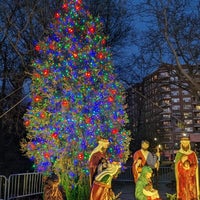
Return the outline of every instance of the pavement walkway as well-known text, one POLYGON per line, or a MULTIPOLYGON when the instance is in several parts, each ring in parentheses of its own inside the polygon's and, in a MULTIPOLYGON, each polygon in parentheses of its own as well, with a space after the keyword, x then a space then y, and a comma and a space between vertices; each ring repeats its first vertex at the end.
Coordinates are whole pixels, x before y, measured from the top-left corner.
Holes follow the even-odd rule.
MULTIPOLYGON (((135 188, 135 184, 133 182, 113 181, 113 188, 112 188, 115 194, 119 194, 117 193, 122 192, 122 194, 120 196, 120 200, 135 200, 134 192, 135 188)), ((172 194, 176 193, 175 190, 175 185, 172 186, 172 185, 165 183, 158 183, 158 186, 156 187, 154 186, 158 191, 162 200, 168 200, 166 194, 167 193, 172 194)))

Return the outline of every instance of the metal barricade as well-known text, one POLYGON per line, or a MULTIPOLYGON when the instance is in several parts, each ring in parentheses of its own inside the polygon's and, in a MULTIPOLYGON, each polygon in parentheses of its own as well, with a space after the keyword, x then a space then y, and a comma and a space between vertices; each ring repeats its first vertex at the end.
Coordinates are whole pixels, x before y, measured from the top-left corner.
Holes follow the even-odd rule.
MULTIPOLYGON (((42 173, 24 173, 20 174, 14 174, 10 175, 8 179, 4 176, 0 174, 0 200, 7 200, 26 197, 30 197, 30 196, 43 194, 43 177, 42 173)), ((169 183, 175 179, 174 174, 174 170, 170 167, 160 167, 159 171, 158 171, 156 179, 156 183, 169 183)), ((127 166, 119 175, 117 179, 115 181, 131 182, 133 181, 132 168, 131 166, 127 166)))
POLYGON ((127 166, 118 176, 119 177, 115 180, 118 181, 128 182, 131 181, 129 182, 133 181, 133 179, 132 170, 131 172, 132 168, 131 166, 127 166))
MULTIPOLYGON (((167 167, 161 166, 158 171, 155 178, 158 183, 168 183, 173 181, 174 179, 175 181, 174 171, 171 167, 167 167)), ((132 168, 131 166, 127 166, 125 170, 121 172, 116 180, 117 181, 129 182, 133 181, 132 168)))
POLYGON ((42 173, 23 173, 21 174, 13 174, 9 176, 8 181, 8 187, 7 196, 7 200, 24 197, 35 195, 38 195, 43 193, 43 188, 42 173))
POLYGON ((158 172, 158 182, 166 183, 170 183, 174 181, 175 181, 175 174, 174 170, 170 167, 163 167, 165 166, 161 167, 160 168, 158 172))
POLYGON ((7 186, 7 178, 5 176, 1 175, 0 176, 0 200, 6 200, 6 196, 7 186))

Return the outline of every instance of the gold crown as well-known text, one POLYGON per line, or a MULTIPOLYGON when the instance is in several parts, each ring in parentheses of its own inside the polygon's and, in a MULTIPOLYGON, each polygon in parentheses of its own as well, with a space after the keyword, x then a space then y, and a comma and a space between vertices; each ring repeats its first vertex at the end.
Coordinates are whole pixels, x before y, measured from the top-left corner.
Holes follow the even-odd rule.
POLYGON ((182 141, 186 141, 190 140, 190 138, 185 136, 186 137, 182 137, 181 140, 182 141))
POLYGON ((100 138, 99 137, 98 142, 105 143, 109 143, 109 140, 108 139, 100 138))

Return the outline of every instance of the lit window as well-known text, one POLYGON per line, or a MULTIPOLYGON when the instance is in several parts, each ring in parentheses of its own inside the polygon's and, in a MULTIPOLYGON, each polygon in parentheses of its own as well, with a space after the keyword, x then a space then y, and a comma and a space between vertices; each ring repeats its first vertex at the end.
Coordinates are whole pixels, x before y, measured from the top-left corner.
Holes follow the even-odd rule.
POLYGON ((164 113, 163 118, 168 119, 170 118, 170 115, 165 114, 164 113))
POLYGON ((184 118, 187 118, 192 117, 192 113, 188 112, 185 112, 184 114, 184 118))
POLYGON ((172 95, 174 96, 178 96, 179 95, 179 91, 172 91, 172 95))
POLYGON ((178 98, 172 98, 172 102, 176 103, 180 102, 180 99, 178 98))
POLYGON ((196 109, 199 110, 200 110, 200 105, 196 105, 196 109))
POLYGON ((168 72, 161 72, 160 75, 162 77, 169 77, 169 76, 168 72))
POLYGON ((172 110, 180 110, 180 105, 173 105, 172 108, 172 110))
POLYGON ((183 101, 186 102, 190 102, 191 100, 191 98, 190 97, 187 97, 183 98, 183 101))
POLYGON ((191 127, 186 127, 185 130, 187 132, 193 132, 193 128, 191 127))
POLYGON ((170 112, 171 111, 170 108, 167 108, 162 110, 165 112, 170 112))
POLYGON ((171 84, 171 88, 177 89, 179 87, 177 85, 171 84))
POLYGON ((183 108, 186 109, 191 109, 192 108, 191 105, 184 105, 183 108))
POLYGON ((182 92, 183 95, 188 95, 190 93, 188 91, 184 90, 182 92))
POLYGON ((186 124, 192 124, 192 120, 184 120, 186 124))
POLYGON ((199 124, 200 124, 200 120, 197 120, 196 123, 199 124))
POLYGON ((165 121, 164 120, 163 125, 170 125, 170 122, 169 121, 165 121))
POLYGON ((176 76, 174 77, 170 77, 170 80, 173 81, 178 81, 178 77, 176 76))

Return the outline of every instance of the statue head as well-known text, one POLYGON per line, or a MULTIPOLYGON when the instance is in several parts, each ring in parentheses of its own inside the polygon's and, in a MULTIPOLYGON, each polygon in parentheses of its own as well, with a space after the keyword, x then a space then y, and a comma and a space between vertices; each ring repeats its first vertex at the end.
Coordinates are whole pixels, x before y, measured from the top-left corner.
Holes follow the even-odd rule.
POLYGON ((144 150, 148 150, 149 146, 150 146, 149 141, 145 140, 144 139, 141 143, 141 148, 144 150))
POLYGON ((91 153, 89 159, 90 160, 93 154, 95 154, 97 152, 101 152, 106 153, 106 151, 108 148, 110 143, 109 140, 101 137, 99 138, 98 139, 98 145, 91 153))
POLYGON ((182 137, 180 141, 181 149, 183 149, 185 151, 190 150, 190 141, 189 137, 182 137))
POLYGON ((108 139, 100 138, 98 141, 98 146, 100 146, 102 150, 102 151, 106 151, 108 149, 109 145, 110 144, 108 139))

